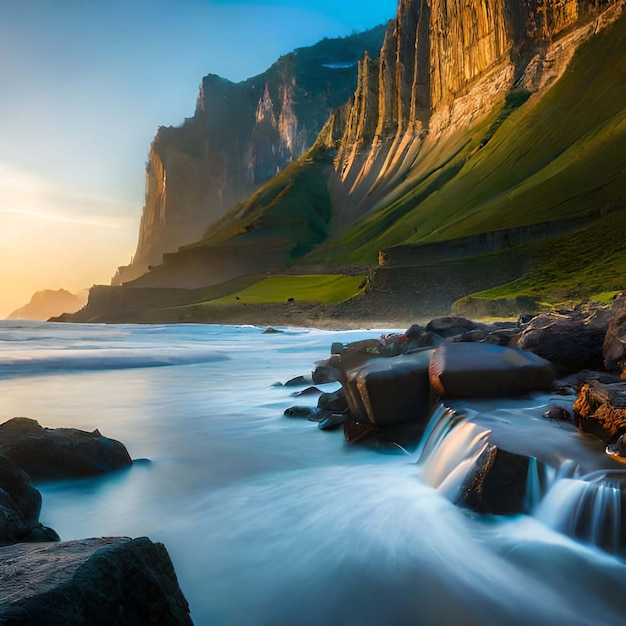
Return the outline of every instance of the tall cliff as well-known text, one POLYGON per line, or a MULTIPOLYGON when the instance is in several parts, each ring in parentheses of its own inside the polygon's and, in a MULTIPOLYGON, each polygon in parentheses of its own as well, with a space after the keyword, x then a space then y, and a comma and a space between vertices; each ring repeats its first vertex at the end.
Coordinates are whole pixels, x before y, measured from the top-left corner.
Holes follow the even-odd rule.
POLYGON ((341 229, 377 207, 402 180, 410 169, 426 171, 436 165, 445 144, 449 155, 454 154, 459 133, 485 118, 505 93, 512 89, 542 90, 552 84, 564 71, 578 44, 622 12, 622 0, 400 0, 396 20, 389 25, 379 60, 366 58, 359 64, 359 78, 354 102, 336 162, 337 175, 333 185, 335 202, 339 208, 337 226, 341 229))
POLYGON ((234 83, 215 75, 208 75, 202 81, 194 115, 178 127, 160 127, 150 149, 146 171, 146 195, 136 252, 130 265, 120 268, 112 284, 121 284, 143 274, 150 265, 159 265, 164 253, 176 251, 179 247, 195 241, 234 204, 244 199, 310 148, 333 110, 347 101, 355 89, 358 59, 368 50, 376 56, 384 37, 385 27, 381 26, 369 31, 338 39, 326 39, 309 48, 301 48, 283 57, 265 73, 240 83, 234 83))

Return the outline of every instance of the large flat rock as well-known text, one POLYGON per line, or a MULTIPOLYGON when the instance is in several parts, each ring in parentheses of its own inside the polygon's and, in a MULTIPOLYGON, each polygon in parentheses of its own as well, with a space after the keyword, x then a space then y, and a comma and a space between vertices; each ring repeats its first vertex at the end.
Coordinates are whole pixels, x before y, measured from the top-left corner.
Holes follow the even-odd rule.
POLYGON ((18 544, 0 548, 0 625, 75 625, 104 626, 185 625, 192 624, 186 599, 179 587, 172 563, 163 544, 155 543, 144 537, 138 539, 116 538, 100 538, 58 543, 18 544))

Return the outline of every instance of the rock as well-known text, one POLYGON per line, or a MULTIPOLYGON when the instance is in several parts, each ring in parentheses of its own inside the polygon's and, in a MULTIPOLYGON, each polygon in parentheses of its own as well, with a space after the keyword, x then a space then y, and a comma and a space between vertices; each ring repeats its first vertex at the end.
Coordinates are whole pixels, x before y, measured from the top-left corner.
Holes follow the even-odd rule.
POLYGON ((543 417, 553 420, 557 421, 561 421, 572 422, 572 416, 568 410, 562 407, 556 405, 552 405, 547 411, 543 413, 543 417))
POLYGON ((37 421, 27 418, 14 418, 0 425, 0 453, 7 456, 34 478, 77 477, 97 474, 131 465, 132 461, 125 447, 120 442, 101 436, 98 430, 91 433, 73 428, 64 428, 50 429, 41 427, 37 421))
POLYGON ((616 441, 607 445, 605 450, 608 455, 623 463, 626 463, 626 442, 624 438, 624 434, 621 434, 616 441))
POLYGON ((285 331, 279 330, 278 330, 270 326, 265 329, 262 334, 275 334, 282 333, 285 331))
POLYGON ((607 370, 623 373, 626 369, 626 293, 620 293, 615 297, 611 308, 610 317, 610 321, 608 325, 602 348, 604 363, 607 370))
POLYGON ((319 422, 318 427, 321 430, 336 430, 343 426, 346 419, 346 415, 344 414, 332 413, 330 416, 319 422))
POLYGON ((600 309, 593 312, 573 311, 566 315, 561 315, 552 313, 539 315, 533 318, 522 332, 517 343, 519 347, 532 352, 551 362, 563 373, 578 371, 584 369, 596 369, 603 364, 602 348, 608 325, 609 311, 600 309))
POLYGON ((626 430, 626 383, 605 384, 595 381, 591 381, 581 387, 573 407, 576 424, 580 430, 594 435, 602 440, 605 444, 615 442, 626 430))
POLYGON ((300 375, 290 379, 284 383, 284 386, 298 386, 305 385, 311 382, 311 380, 305 377, 300 375))
POLYGON ((518 349, 483 343, 448 343, 436 349, 432 356, 430 364, 430 382, 433 390, 441 396, 453 398, 496 397, 519 395, 533 391, 549 389, 555 377, 550 363, 534 354, 518 349))
POLYGON ((351 343, 344 346, 341 353, 333 354, 326 364, 337 369, 340 373, 340 382, 344 383, 347 372, 359 367, 371 359, 376 358, 381 356, 382 342, 377 339, 369 339, 351 343))
POLYGON ((481 328, 481 325, 463 317, 451 316, 446 316, 433 319, 427 324, 426 329, 429 332, 434 333, 444 338, 448 338, 481 328))
POLYGON ((315 384, 322 384, 336 382, 340 380, 340 373, 338 369, 329 365, 323 364, 318 364, 312 374, 312 382, 315 384))
POLYGON ((20 541, 26 542, 43 541, 58 541, 59 538, 55 531, 41 525, 39 521, 39 515, 41 507, 41 493, 32 486, 29 476, 10 459, 0 454, 0 544, 12 543, 20 541))
POLYGON ((473 469, 468 475, 460 491, 462 495, 458 504, 471 509, 479 513, 485 513, 501 515, 509 515, 524 512, 529 461, 528 457, 509 452, 491 443, 482 453, 476 461, 473 469))
POLYGON ((187 601, 179 587, 172 563, 163 544, 153 543, 148 539, 102 538, 49 544, 21 544, 0 548, 0 623, 6 626, 24 626, 38 624, 49 626, 89 625, 94 626, 142 626, 147 624, 192 625, 187 601))
POLYGON ((347 373, 346 398, 351 412, 358 421, 368 421, 380 427, 403 421, 418 421, 426 423, 430 406, 429 367, 431 351, 424 351, 418 353, 402 355, 395 357, 372 360, 360 367, 347 373))
POLYGON ((321 390, 316 387, 312 386, 310 386, 300 391, 291 394, 295 397, 305 396, 318 395, 322 393, 321 390))
POLYGON ((348 411, 348 405, 344 390, 340 389, 331 393, 324 393, 319 397, 317 405, 319 409, 322 409, 337 413, 344 413, 348 411))

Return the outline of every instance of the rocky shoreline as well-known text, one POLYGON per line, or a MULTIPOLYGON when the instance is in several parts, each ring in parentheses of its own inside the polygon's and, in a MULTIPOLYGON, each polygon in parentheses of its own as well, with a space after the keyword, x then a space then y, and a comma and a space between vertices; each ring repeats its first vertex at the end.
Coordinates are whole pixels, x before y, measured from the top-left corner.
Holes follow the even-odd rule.
POLYGON ((17 417, 0 424, 0 594, 0 625, 45 624, 51 625, 94 624, 128 626, 149 624, 192 624, 188 604, 178 584, 174 568, 165 547, 146 538, 107 537, 63 542, 55 531, 41 524, 39 517, 42 500, 40 492, 32 485, 31 479, 79 478, 128 468, 132 461, 124 445, 103 435, 97 430, 88 432, 72 428, 43 429, 35 420, 17 417))
MULTIPOLYGON (((626 371, 626 294, 619 294, 610 306, 582 307, 568 311, 521 317, 515 322, 482 323, 455 316, 437 317, 424 326, 413 324, 406 331, 348 344, 332 344, 330 358, 317 364, 310 377, 299 377, 286 384, 313 385, 336 381, 342 385, 337 392, 320 394, 316 407, 294 406, 285 410, 286 417, 302 417, 318 422, 321 430, 343 429, 345 442, 410 453, 418 449, 420 464, 441 465, 436 449, 452 434, 456 439, 455 447, 467 447, 443 472, 440 466, 430 484, 438 488, 456 474, 451 500, 476 512, 504 515, 529 512, 529 490, 545 496, 548 474, 569 471, 573 477, 593 476, 588 497, 578 505, 577 520, 570 530, 575 537, 586 541, 595 515, 606 515, 594 509, 598 491, 608 484, 620 503, 619 510, 626 508, 626 476, 622 469, 626 456, 626 382, 622 380, 626 371), (539 393, 550 400, 545 407, 532 409, 530 420, 522 417, 527 408, 505 420, 488 420, 481 416, 483 403, 506 398, 529 398, 539 393)), ((593 539, 599 546, 626 556, 626 519, 619 519, 619 529, 608 528, 593 539)), ((304 390, 313 394, 315 386, 304 390)))

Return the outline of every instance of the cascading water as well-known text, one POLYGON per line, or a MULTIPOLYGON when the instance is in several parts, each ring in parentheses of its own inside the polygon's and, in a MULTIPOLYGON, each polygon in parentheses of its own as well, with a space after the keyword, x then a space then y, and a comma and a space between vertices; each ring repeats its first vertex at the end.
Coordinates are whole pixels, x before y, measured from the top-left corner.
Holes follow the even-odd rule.
MULTIPOLYGON (((626 562, 571 538, 529 515, 489 516, 468 514, 422 481, 405 455, 383 455, 364 446, 348 446, 339 432, 321 432, 313 422, 283 418, 283 409, 293 403, 294 388, 274 384, 310 371, 314 362, 327 356, 331 343, 370 338, 376 331, 329 332, 295 328, 269 335, 254 327, 141 325, 113 326, 0 322, 0 409, 3 420, 20 414, 37 419, 45 426, 96 429, 127 444, 131 457, 151 459, 118 473, 81 480, 47 481, 37 485, 43 495, 42 522, 56 529, 64 540, 96 536, 147 536, 166 545, 197 626, 270 625, 412 626, 416 624, 468 626, 528 625, 615 626, 623 624, 623 599, 626 595, 626 562)), ((440 486, 454 483, 445 473, 479 453, 491 428, 490 445, 497 439, 497 425, 508 427, 516 422, 520 408, 540 414, 547 397, 518 400, 501 399, 480 410, 477 404, 457 412, 440 406, 418 451, 424 473, 440 486), (495 416, 492 422, 481 420, 490 409, 495 416)), ((529 473, 533 503, 552 479, 581 478, 574 467, 563 466, 558 474, 530 461, 529 473)), ((528 435, 525 424, 514 436, 528 435)), ((316 397, 297 399, 315 405, 316 397)))
MULTIPOLYGON (((600 471, 583 474, 575 462, 570 459, 564 460, 557 469, 529 455, 525 492, 524 511, 556 531, 614 554, 623 554, 626 550, 626 529, 622 530, 622 501, 626 492, 626 470, 600 471)), ((453 502, 458 500, 459 490, 480 456, 489 444, 490 431, 472 422, 467 416, 440 405, 434 411, 417 452, 421 478, 429 485, 453 502)))
POLYGON ((622 529, 622 517, 623 481, 617 472, 613 478, 605 472, 595 472, 592 474, 578 477, 572 476, 561 477, 556 479, 547 493, 533 512, 536 517, 552 528, 570 536, 615 554, 623 553, 626 546, 622 529))

